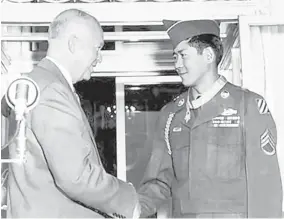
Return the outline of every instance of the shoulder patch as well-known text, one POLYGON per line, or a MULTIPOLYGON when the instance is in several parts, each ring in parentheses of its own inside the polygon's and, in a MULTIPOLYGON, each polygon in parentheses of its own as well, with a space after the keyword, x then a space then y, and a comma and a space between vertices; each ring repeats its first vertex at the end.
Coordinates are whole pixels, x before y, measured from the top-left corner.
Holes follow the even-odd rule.
POLYGON ((257 98, 256 101, 258 110, 260 114, 266 114, 270 113, 268 106, 266 102, 263 98, 257 98))

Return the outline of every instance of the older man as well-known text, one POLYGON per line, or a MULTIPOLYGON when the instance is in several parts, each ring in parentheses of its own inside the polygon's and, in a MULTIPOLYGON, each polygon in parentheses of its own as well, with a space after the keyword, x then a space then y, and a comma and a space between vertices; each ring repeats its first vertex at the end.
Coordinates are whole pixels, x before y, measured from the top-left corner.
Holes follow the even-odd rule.
MULTIPOLYGON (((36 108, 31 111, 27 117, 27 139, 26 164, 11 164, 8 185, 8 217, 17 218, 61 218, 80 218, 85 217, 92 218, 113 216, 118 217, 139 217, 138 197, 133 186, 114 177, 106 172, 103 167, 90 126, 81 107, 74 89, 73 84, 81 80, 90 80, 92 69, 101 59, 101 50, 104 44, 102 27, 95 18, 80 10, 70 9, 59 14, 50 25, 48 38, 49 44, 47 55, 34 69, 29 75, 39 86, 41 94, 40 100, 36 108)), ((11 159, 17 155, 13 144, 10 148, 11 159)))

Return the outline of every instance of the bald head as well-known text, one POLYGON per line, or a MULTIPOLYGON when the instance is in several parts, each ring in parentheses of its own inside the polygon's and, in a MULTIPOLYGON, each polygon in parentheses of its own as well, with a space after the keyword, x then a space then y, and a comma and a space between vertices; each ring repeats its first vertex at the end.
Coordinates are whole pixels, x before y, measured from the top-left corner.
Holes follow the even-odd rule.
POLYGON ((84 79, 87 80, 97 63, 101 62, 101 50, 104 44, 103 35, 103 31, 97 19, 85 12, 77 9, 70 9, 64 11, 58 15, 50 25, 48 39, 49 46, 48 47, 47 56, 52 57, 64 66, 70 73, 74 82, 84 79))
POLYGON ((73 33, 75 31, 88 29, 89 28, 84 28, 87 26, 93 28, 97 31, 101 29, 100 25, 96 18, 83 11, 76 9, 70 9, 60 13, 53 21, 50 25, 48 35, 49 40, 57 39, 62 37, 67 34, 69 35, 73 33))

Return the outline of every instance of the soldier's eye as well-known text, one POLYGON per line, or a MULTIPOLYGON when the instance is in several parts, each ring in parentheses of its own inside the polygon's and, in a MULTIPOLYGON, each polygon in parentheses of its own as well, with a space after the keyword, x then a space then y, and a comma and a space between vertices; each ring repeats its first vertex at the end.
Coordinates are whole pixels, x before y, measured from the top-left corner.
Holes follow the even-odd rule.
POLYGON ((185 53, 182 53, 181 56, 183 58, 187 57, 189 56, 185 53))

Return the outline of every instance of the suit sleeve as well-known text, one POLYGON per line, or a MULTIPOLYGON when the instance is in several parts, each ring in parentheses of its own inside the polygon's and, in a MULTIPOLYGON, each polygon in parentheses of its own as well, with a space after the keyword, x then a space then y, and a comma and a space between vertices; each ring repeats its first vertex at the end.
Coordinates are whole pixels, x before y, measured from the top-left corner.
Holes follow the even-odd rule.
MULTIPOLYGON (((153 141, 153 148, 149 163, 148 163, 142 182, 138 191, 139 195, 139 199, 141 207, 141 217, 148 217, 156 213, 158 209, 161 205, 165 201, 171 197, 171 186, 172 180, 174 176, 171 156, 168 152, 164 137, 165 122, 162 122, 166 119, 161 118, 163 119, 159 119, 158 125, 156 129, 157 130, 153 141)), ((159 114, 164 114, 164 111, 159 114)))
POLYGON ((49 169, 58 188, 67 196, 71 199, 88 207, 95 208, 109 214, 119 214, 128 217, 132 217, 135 207, 138 202, 138 197, 133 186, 116 178, 105 171, 100 162, 99 156, 96 150, 92 149, 97 146, 88 138, 84 137, 84 133, 86 133, 86 128, 79 112, 68 98, 68 94, 58 84, 51 84, 41 94, 41 101, 37 107, 32 111, 31 118, 31 128, 40 144, 49 169))
POLYGON ((282 190, 280 173, 277 155, 277 131, 275 122, 263 97, 248 92, 247 99, 247 111, 244 119, 246 151, 246 163, 248 195, 248 217, 277 218, 282 217, 282 190))

